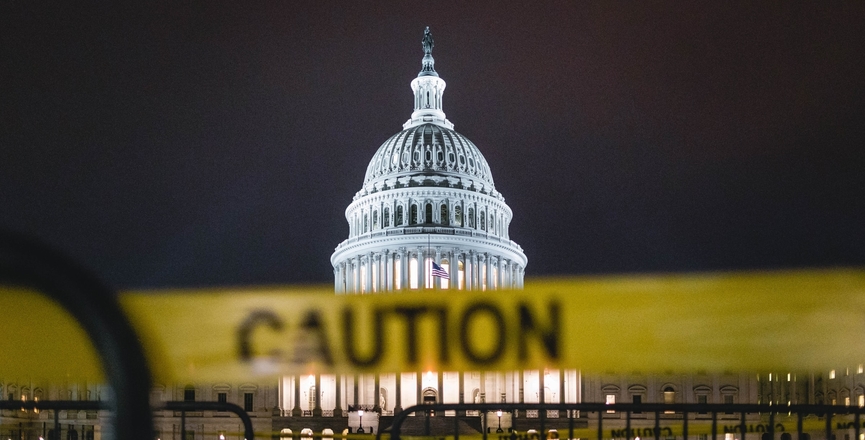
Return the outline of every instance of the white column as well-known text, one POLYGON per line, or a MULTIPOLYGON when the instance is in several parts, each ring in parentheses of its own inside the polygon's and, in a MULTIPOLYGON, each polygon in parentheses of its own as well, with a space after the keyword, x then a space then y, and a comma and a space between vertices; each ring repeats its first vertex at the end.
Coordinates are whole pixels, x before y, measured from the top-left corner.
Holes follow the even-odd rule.
POLYGON ((333 268, 334 276, 334 291, 337 293, 341 293, 339 280, 340 278, 340 264, 338 264, 333 268))
POLYGON ((504 266, 505 266, 503 257, 499 256, 498 258, 497 277, 497 289, 501 289, 505 288, 504 283, 504 266))
POLYGON ((393 291, 394 287, 393 283, 394 279, 393 261, 392 254, 389 250, 385 250, 385 274, 386 280, 385 287, 387 291, 393 291))
POLYGON ((487 262, 487 253, 478 254, 478 290, 483 290, 484 287, 489 288, 489 284, 485 285, 487 277, 487 274, 489 274, 487 262))
POLYGON ((382 252, 375 253, 375 274, 374 291, 378 293, 382 291, 382 252))
POLYGON ((425 264, 424 260, 423 247, 418 247, 417 254, 418 269, 417 271, 418 289, 425 289, 425 264))
POLYGON ((408 255, 405 248, 399 248, 400 263, 401 267, 400 276, 400 284, 401 290, 408 290, 408 255))
POLYGON ((364 285, 364 293, 370 293, 372 289, 372 272, 373 254, 371 251, 366 257, 367 262, 366 267, 365 273, 366 277, 364 285))
POLYGON ((473 251, 468 251, 470 252, 465 253, 465 259, 464 263, 465 271, 464 269, 465 289, 468 290, 472 290, 474 287, 474 282, 472 277, 473 267, 472 261, 473 255, 473 251))
POLYGON ((355 278, 356 274, 355 265, 355 258, 349 258, 347 261, 347 292, 352 293, 356 293, 356 283, 355 278))
POLYGON ((518 269, 519 284, 518 285, 521 290, 524 286, 524 269, 521 265, 518 269))

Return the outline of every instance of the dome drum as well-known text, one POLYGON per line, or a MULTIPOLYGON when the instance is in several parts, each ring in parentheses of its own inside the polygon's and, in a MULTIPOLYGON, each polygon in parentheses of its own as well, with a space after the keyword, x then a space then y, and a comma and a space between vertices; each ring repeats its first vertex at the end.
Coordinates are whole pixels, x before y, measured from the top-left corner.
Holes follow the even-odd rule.
POLYGON ((383 192, 362 198, 352 203, 346 210, 346 218, 349 223, 349 237, 354 237, 371 232, 384 229, 401 228, 422 225, 436 225, 459 228, 464 228, 507 238, 509 225, 512 217, 512 211, 504 202, 490 197, 462 190, 441 190, 426 188, 417 188, 383 192))

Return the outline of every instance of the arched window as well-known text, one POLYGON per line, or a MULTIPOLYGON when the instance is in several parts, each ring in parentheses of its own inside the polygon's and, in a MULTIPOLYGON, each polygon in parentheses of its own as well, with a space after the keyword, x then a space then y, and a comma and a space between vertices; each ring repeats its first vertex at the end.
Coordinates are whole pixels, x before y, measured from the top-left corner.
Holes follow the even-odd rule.
POLYGON ((454 209, 454 214, 455 226, 463 227, 462 218, 462 212, 461 207, 460 205, 456 205, 454 209))
POLYGON ((385 207, 383 213, 383 217, 382 219, 383 227, 389 227, 390 225, 390 212, 389 208, 385 207))
POLYGON ((373 216, 372 229, 378 229, 379 220, 378 215, 378 211, 373 211, 373 216))
POLYGON ((401 206, 397 206, 395 224, 395 226, 399 226, 403 225, 403 206, 399 205, 401 206))
POLYGON ((493 214, 490 214, 490 232, 495 233, 496 228, 495 227, 495 218, 493 214))
POLYGON ((482 211, 479 216, 480 220, 480 228, 482 231, 486 231, 486 218, 484 213, 482 211))
POLYGON ((441 224, 446 226, 450 225, 448 207, 446 203, 445 203, 441 205, 440 212, 441 224))
POLYGON ((666 387, 665 387, 663 391, 664 399, 664 403, 667 404, 671 404, 675 402, 675 391, 672 387, 668 386, 666 387))
POLYGON ((427 223, 432 223, 433 221, 433 206, 431 203, 427 203, 425 207, 425 217, 424 222, 427 223))
POLYGON ((468 212, 468 221, 469 225, 467 225, 471 228, 475 228, 475 218, 474 209, 469 207, 468 212))
POLYGON ((418 206, 413 204, 410 208, 410 225, 414 225, 418 223, 418 206))
POLYGON ((363 233, 365 233, 369 231, 369 218, 368 214, 364 214, 363 221, 363 233))

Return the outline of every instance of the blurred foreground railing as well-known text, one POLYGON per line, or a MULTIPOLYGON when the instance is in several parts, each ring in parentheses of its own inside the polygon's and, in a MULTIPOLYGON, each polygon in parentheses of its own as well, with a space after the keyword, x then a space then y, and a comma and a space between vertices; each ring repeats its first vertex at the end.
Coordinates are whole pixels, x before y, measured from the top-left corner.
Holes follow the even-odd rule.
POLYGON ((782 440, 815 440, 835 440, 834 430, 853 431, 852 440, 863 440, 861 416, 865 408, 856 406, 801 405, 723 404, 615 404, 593 403, 571 404, 524 404, 500 403, 495 404, 436 404, 411 406, 395 416, 388 432, 379 433, 377 437, 389 435, 391 440, 401 440, 403 424, 409 417, 416 414, 426 418, 424 436, 452 437, 456 440, 460 437, 460 417, 447 417, 453 428, 450 432, 429 432, 430 418, 448 411, 466 412, 473 411, 483 414, 481 436, 485 440, 491 435, 497 440, 564 438, 570 439, 583 438, 592 440, 617 439, 652 439, 697 438, 703 440, 718 440, 719 436, 741 440, 771 440, 779 432, 782 440), (519 420, 524 426, 537 425, 520 433, 513 428, 513 420, 519 420), (503 430, 502 414, 507 414, 510 421, 503 430), (524 414, 523 419, 509 418, 520 412, 524 414), (538 418, 525 417, 529 412, 538 418), (486 418, 497 415, 499 420, 486 418), (551 423, 557 426, 550 430, 551 423))

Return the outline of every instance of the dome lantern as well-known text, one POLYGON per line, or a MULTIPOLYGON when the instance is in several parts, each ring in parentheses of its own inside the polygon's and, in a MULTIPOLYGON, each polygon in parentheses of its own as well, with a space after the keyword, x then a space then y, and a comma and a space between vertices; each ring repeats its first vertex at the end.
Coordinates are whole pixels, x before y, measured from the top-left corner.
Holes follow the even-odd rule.
POLYGON ((404 129, 427 123, 431 123, 453 129, 454 125, 446 119, 446 116, 442 109, 442 98, 446 83, 434 69, 434 61, 432 54, 434 43, 429 27, 426 27, 422 43, 424 54, 422 61, 422 70, 411 83, 411 87, 414 94, 414 110, 409 120, 403 125, 404 129))

